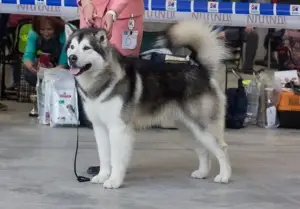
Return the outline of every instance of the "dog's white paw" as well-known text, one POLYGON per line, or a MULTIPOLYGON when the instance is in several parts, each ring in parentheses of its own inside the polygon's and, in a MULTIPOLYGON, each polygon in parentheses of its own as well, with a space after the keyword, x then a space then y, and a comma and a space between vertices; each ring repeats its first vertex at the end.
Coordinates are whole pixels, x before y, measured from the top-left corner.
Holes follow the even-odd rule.
POLYGON ((216 176, 214 180, 214 182, 219 183, 228 183, 229 181, 229 176, 219 174, 219 175, 216 176))
POLYGON ((103 187, 107 189, 116 189, 120 187, 122 185, 123 181, 119 178, 109 178, 108 180, 104 182, 103 187))
POLYGON ((108 172, 102 173, 100 172, 99 174, 95 176, 91 179, 91 183, 96 184, 102 184, 109 179, 110 175, 108 172))
POLYGON ((208 175, 208 171, 194 170, 196 171, 192 172, 191 177, 197 179, 203 179, 207 177, 208 175))

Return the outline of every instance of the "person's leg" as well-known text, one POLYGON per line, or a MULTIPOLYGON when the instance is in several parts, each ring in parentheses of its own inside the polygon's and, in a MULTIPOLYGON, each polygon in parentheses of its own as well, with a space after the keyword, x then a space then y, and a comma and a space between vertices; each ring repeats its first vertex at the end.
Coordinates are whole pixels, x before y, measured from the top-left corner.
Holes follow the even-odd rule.
POLYGON ((14 63, 12 67, 13 67, 13 82, 12 86, 7 89, 10 90, 15 90, 17 88, 20 81, 21 65, 21 61, 18 61, 14 62, 14 63))
POLYGON ((266 51, 266 56, 264 57, 267 57, 268 49, 268 45, 270 40, 272 36, 272 33, 276 30, 272 28, 267 30, 269 31, 268 32, 265 37, 264 42, 264 47, 266 51))
POLYGON ((253 64, 258 46, 258 35, 256 31, 253 31, 249 33, 245 33, 246 43, 245 56, 243 65, 242 70, 244 73, 248 73, 252 74, 253 72, 253 64))
MULTIPOLYGON (((37 74, 34 73, 25 68, 24 68, 23 72, 24 78, 29 84, 30 86, 35 87, 37 83, 37 74)), ((29 116, 32 117, 38 117, 38 113, 36 108, 34 108, 30 111, 29 116)), ((32 100, 36 100, 36 95, 30 95, 30 99, 33 103, 34 101, 32 100)))
POLYGON ((268 30, 268 33, 265 38, 264 43, 264 47, 266 51, 266 54, 263 61, 264 66, 267 66, 268 64, 269 45, 269 41, 271 41, 270 43, 271 61, 271 66, 278 64, 275 56, 277 47, 280 45, 282 37, 278 36, 278 31, 277 31, 273 28, 272 28, 268 30))
POLYGON ((273 33, 277 33, 275 30, 275 29, 270 28, 264 39, 264 43, 263 45, 265 49, 266 52, 264 57, 262 60, 258 60, 255 62, 258 66, 259 65, 267 67, 268 65, 269 41, 272 41, 270 42, 271 62, 271 68, 276 68, 277 66, 277 61, 275 56, 277 47, 279 46, 281 37, 276 37, 276 34, 273 33))
POLYGON ((276 41, 273 41, 274 37, 273 36, 274 31, 275 33, 275 29, 272 28, 268 30, 268 34, 265 36, 264 43, 264 47, 266 51, 266 56, 265 54, 264 60, 267 61, 268 59, 268 55, 269 41, 272 41, 270 42, 271 60, 272 62, 277 60, 275 58, 274 51, 276 50, 277 46, 276 41))
POLYGON ((21 67, 21 61, 16 61, 13 67, 14 67, 13 72, 13 79, 15 86, 19 86, 18 85, 20 81, 21 67))
POLYGON ((37 74, 32 73, 32 72, 25 68, 24 68, 23 72, 24 76, 24 78, 31 86, 35 87, 37 83, 37 74))

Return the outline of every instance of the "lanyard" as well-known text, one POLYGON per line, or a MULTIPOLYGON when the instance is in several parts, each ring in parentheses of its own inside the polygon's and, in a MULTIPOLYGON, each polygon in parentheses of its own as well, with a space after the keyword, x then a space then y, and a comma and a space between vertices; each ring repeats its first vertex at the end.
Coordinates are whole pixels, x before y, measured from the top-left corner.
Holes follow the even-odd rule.
POLYGON ((134 31, 135 21, 133 17, 133 14, 131 14, 131 16, 128 22, 128 28, 130 32, 130 35, 132 35, 133 29, 134 31))

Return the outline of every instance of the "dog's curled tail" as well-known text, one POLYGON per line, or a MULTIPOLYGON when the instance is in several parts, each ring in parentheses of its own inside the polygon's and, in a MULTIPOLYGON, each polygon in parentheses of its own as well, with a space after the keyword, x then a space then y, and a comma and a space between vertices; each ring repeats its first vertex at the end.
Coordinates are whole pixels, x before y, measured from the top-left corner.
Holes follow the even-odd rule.
POLYGON ((213 71, 220 69, 220 65, 222 61, 229 55, 226 49, 223 41, 217 38, 217 33, 219 32, 213 30, 212 26, 200 20, 185 20, 172 24, 165 32, 165 36, 167 43, 168 47, 185 47, 192 51, 191 58, 198 63, 208 68, 208 70, 213 71))

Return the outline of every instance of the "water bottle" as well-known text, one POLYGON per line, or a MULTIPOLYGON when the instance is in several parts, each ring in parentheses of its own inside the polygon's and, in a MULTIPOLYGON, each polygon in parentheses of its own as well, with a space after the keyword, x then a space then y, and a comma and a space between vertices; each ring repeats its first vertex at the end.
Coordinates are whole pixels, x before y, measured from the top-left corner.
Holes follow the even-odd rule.
POLYGON ((247 107, 247 114, 246 118, 245 123, 249 125, 255 125, 257 124, 257 120, 259 104, 260 91, 259 86, 256 80, 252 80, 247 88, 246 88, 248 104, 247 107))

